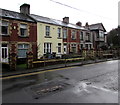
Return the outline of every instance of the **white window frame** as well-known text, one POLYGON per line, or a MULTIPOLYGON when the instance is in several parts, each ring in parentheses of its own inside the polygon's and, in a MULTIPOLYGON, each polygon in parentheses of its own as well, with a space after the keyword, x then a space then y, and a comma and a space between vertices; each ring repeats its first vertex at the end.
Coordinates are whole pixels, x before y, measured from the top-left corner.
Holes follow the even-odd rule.
POLYGON ((77 52, 77 44, 71 44, 71 48, 73 53, 75 53, 77 52), (76 51, 74 52, 73 49, 74 47, 76 51))
POLYGON ((51 54, 52 50, 52 43, 46 43, 48 42, 44 43, 44 54, 49 53, 51 54))
POLYGON ((68 44, 64 43, 64 50, 63 48, 64 54, 67 54, 67 45, 68 44))
POLYGON ((46 26, 46 30, 45 28, 46 31, 45 36, 48 37, 50 36, 50 26, 46 26))
POLYGON ((91 36, 90 33, 86 33, 86 40, 89 41, 91 40, 91 36))
MULTIPOLYGON (((28 50, 26 52, 29 50, 30 46, 29 44, 18 44, 18 52, 19 54, 19 50, 28 50), (19 49, 19 45, 22 45, 21 49, 20 47, 19 49), (25 45, 28 45, 27 49, 26 47, 25 49, 25 45)), ((18 58, 26 58, 26 54, 24 57, 19 56, 19 55, 18 53, 18 58)))
POLYGON ((104 38, 104 32, 103 31, 99 31, 99 38, 104 38))
POLYGON ((80 40, 83 41, 84 37, 83 36, 83 32, 80 32, 80 40))
POLYGON ((76 39, 76 31, 74 30, 72 30, 71 37, 71 39, 76 39))
POLYGON ((27 24, 20 23, 20 35, 21 37, 27 37, 28 36, 28 25, 27 24), (21 31, 24 31, 23 33, 21 31), (23 34, 24 33, 24 34, 23 34))
POLYGON ((67 39, 67 29, 63 29, 63 39, 67 39))
POLYGON ((1 28, 1 35, 8 36, 9 34, 9 22, 4 20, 2 20, 1 22, 0 20, 1 28), (8 32, 4 33, 2 31, 3 27, 6 27, 7 31, 8 32))
POLYGON ((61 28, 58 28, 58 38, 62 37, 61 36, 61 28))
POLYGON ((8 63, 8 56, 9 58, 8 51, 8 45, 6 43, 6 46, 3 46, 3 44, 0 44, 0 62, 7 63, 8 63), (3 55, 2 56, 3 52, 2 53, 3 49, 6 50, 6 53, 4 52, 4 55, 3 55), (6 55, 6 57, 4 56, 5 55, 6 55))

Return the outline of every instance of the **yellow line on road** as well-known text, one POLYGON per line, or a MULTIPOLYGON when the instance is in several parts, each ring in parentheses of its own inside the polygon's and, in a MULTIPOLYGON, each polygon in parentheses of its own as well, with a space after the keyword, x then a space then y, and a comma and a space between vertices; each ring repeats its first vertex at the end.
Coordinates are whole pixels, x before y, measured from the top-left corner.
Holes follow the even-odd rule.
POLYGON ((83 65, 84 66, 89 66, 99 64, 105 63, 103 62, 97 62, 99 63, 94 63, 83 65))
MULTIPOLYGON (((23 74, 16 74, 12 76, 2 77, 1 76, 0 81, 2 79, 3 80, 8 79, 21 77, 33 75, 40 74, 42 73, 55 71, 59 70, 63 70, 71 68, 77 68, 75 66, 73 67, 69 67, 56 69, 52 69, 44 71, 41 71, 37 72, 39 71, 36 72, 23 74)), ((88 66, 98 64, 100 64, 104 62, 99 62, 97 63, 84 65, 82 66, 88 66)))
POLYGON ((11 76, 5 77, 0 78, 0 81, 2 78, 2 80, 15 78, 27 76, 39 74, 47 72, 50 72, 58 70, 63 70, 71 68, 77 68, 75 67, 68 67, 64 68, 54 69, 49 70, 36 72, 32 73, 23 74, 11 76))
POLYGON ((85 65, 82 66, 89 66, 94 65, 96 64, 89 64, 85 65))

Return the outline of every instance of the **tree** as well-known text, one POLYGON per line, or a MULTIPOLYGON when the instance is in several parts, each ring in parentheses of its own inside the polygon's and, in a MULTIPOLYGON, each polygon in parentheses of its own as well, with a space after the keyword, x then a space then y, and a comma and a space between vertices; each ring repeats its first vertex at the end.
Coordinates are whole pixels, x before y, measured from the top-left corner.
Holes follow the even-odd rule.
POLYGON ((120 47, 120 27, 118 25, 118 28, 113 29, 109 32, 107 36, 107 40, 108 46, 113 47, 111 48, 116 48, 120 47))

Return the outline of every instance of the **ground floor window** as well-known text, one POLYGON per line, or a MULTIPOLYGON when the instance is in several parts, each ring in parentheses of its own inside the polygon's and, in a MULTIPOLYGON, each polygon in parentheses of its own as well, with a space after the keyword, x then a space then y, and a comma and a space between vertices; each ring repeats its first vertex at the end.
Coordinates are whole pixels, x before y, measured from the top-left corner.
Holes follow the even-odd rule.
POLYGON ((61 43, 58 43, 58 53, 61 53, 61 43))
POLYGON ((92 49, 92 44, 87 44, 85 45, 86 49, 92 49))
POLYGON ((71 44, 71 49, 73 53, 76 53, 77 52, 76 45, 77 44, 71 44))
POLYGON ((26 54, 29 48, 29 44, 18 44, 18 58, 26 58, 26 54))
POLYGON ((47 53, 51 53, 51 47, 52 43, 44 43, 44 53, 46 54, 47 53))

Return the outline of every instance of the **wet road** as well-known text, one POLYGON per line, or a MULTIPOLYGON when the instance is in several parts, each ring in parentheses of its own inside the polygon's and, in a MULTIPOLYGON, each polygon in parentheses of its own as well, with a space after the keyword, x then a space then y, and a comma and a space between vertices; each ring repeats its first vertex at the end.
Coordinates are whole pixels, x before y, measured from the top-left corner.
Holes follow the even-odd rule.
POLYGON ((80 66, 71 67, 58 69, 45 71, 23 75, 12 77, 10 77, 3 79, 3 94, 2 99, 3 97, 3 103, 117 103, 118 101, 118 60, 113 60, 115 61, 111 61, 99 63, 80 66))

